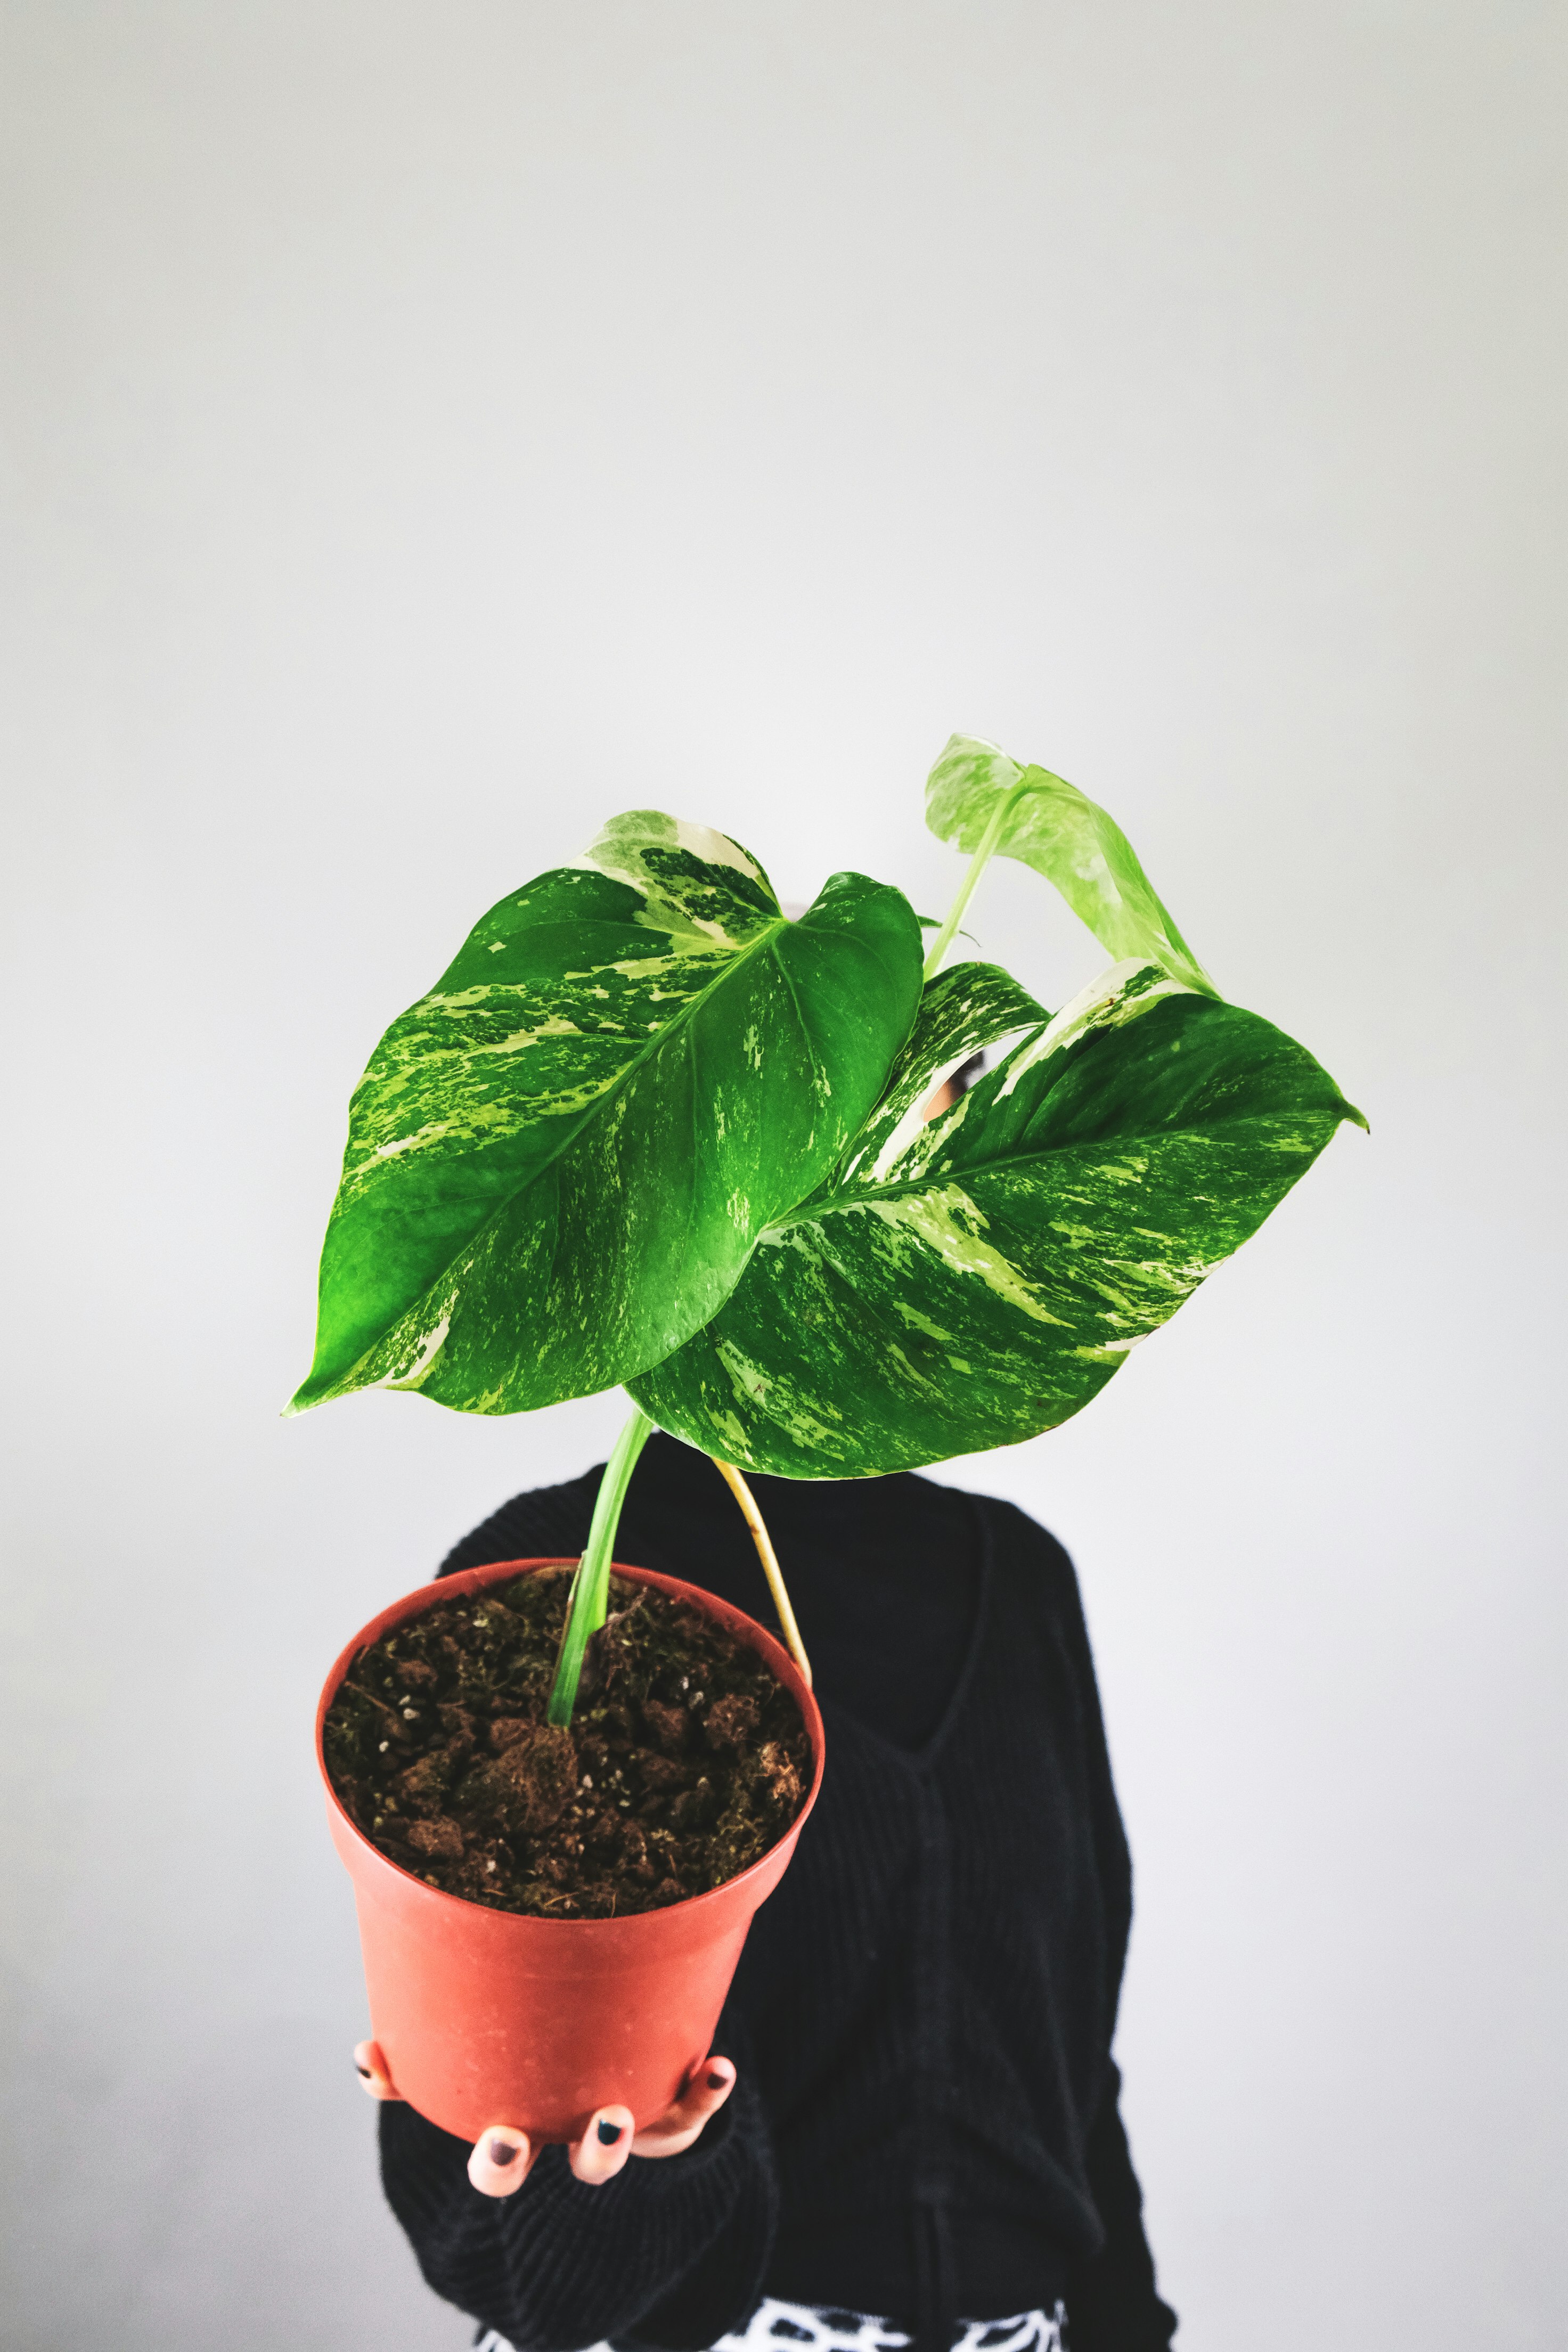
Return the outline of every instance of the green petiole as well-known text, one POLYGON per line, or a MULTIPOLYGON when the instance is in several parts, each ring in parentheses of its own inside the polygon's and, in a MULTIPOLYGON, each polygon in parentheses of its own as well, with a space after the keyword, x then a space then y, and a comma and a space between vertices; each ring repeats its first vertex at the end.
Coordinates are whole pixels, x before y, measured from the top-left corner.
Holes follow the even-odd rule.
POLYGON ((587 1544, 574 1577, 546 1719, 552 1726, 565 1727, 571 1724, 587 1641, 605 1622, 610 1566, 622 1508, 635 1465, 656 1423, 636 1405, 606 1464, 595 1501, 587 1544))
MULTIPOLYGON (((606 1621, 609 1572, 623 1506, 636 1463, 657 1423, 636 1405, 606 1463, 596 1498, 587 1542, 574 1577, 545 1720, 553 1727, 569 1727, 573 1717, 587 1643, 606 1621)), ((758 1550, 779 1614, 785 1639, 809 1688, 813 1677, 775 1553, 746 1482, 732 1466, 715 1458, 715 1465, 737 1497, 758 1550)))
POLYGON ((1007 820, 1017 803, 1031 787, 1031 774, 1027 771, 1018 783, 1000 798, 981 839, 949 912, 926 958, 922 976, 927 983, 939 972, 949 948, 957 934, 968 903, 995 850, 1007 820))

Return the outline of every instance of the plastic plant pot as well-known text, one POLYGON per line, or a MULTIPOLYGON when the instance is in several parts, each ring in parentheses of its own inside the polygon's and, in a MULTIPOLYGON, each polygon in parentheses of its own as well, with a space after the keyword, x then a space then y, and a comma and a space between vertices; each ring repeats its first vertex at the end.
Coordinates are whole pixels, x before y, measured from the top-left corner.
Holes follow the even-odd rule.
POLYGON ((351 1822, 331 1784, 322 1747, 322 1726, 342 1681, 364 1649, 412 1617, 534 1570, 574 1563, 535 1559, 489 1564, 427 1584, 384 1610, 356 1634, 331 1669, 318 1710, 316 1741, 332 1838, 354 1885, 373 2032, 398 2094, 431 2122, 469 2142, 492 2124, 511 2124, 538 2144, 577 2139, 596 2107, 616 2102, 630 2107, 639 2127, 662 2114, 705 2056, 754 1913, 780 1881, 821 1787, 825 1742, 820 1713, 794 1660, 763 1627, 714 1596, 670 1577, 616 1563, 614 1573, 688 1602, 759 1654, 797 1702, 813 1748, 814 1772, 803 1809, 782 1839, 739 1876, 709 1892, 658 1910, 611 1919, 555 1920, 491 1909, 435 1888, 385 1857, 351 1822))

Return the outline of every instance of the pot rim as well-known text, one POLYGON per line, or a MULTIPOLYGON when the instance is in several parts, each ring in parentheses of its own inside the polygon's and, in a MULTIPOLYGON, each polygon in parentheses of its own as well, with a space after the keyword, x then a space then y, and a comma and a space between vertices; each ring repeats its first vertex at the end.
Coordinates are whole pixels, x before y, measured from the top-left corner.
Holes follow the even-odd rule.
POLYGON ((315 1753, 330 1811, 359 1846, 422 1896, 500 1924, 513 1920, 531 1930, 554 1930, 579 1937, 597 1930, 606 1938, 645 1920, 694 1914, 703 1906, 717 1906, 768 1868, 780 1844, 797 1836, 816 1804, 824 1776, 826 1746, 820 1708, 793 1657, 766 1628, 720 1597, 679 1579, 618 1561, 611 1562, 611 1573, 653 1587, 698 1607, 754 1649, 796 1701, 812 1747, 816 1769, 799 1812, 776 1840, 742 1872, 714 1887, 649 1912, 597 1919, 559 1918, 479 1904, 435 1885, 395 1861, 356 1825, 337 1794, 324 1756, 323 1733, 328 1711, 351 1667, 381 1636, 437 1606, 496 1583, 547 1569, 575 1569, 575 1557, 542 1556, 484 1564, 430 1580, 377 1612, 349 1641, 330 1669, 316 1709, 315 1753))

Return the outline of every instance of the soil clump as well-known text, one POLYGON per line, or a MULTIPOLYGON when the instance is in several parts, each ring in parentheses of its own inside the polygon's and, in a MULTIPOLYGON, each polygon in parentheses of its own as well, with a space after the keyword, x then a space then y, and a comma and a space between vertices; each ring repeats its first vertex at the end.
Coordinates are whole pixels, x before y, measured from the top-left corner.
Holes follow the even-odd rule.
POLYGON ((663 1593, 612 1576, 608 1621, 588 1644, 573 1726, 561 1729, 544 1721, 573 1571, 544 1569, 430 1610, 358 1654, 329 1710, 322 1742, 333 1786, 355 1826, 390 1859, 445 1891, 494 1908, 568 1918, 618 1916, 666 1906, 719 1885, 750 1866, 787 1831, 804 1803, 813 1772, 810 1743, 796 1702, 758 1655, 706 1616, 663 1593))

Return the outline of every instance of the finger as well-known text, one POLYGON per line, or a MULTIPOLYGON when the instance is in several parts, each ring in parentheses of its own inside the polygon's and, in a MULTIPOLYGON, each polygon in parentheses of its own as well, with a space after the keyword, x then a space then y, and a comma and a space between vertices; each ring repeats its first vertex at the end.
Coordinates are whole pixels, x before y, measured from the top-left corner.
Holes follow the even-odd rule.
POLYGON ((380 2045, 375 2041, 363 2041, 355 2046, 353 2056, 354 2066, 367 2095, 379 2102, 399 2101, 402 2095, 394 2088, 380 2045))
POLYGON ((694 2143, 710 2118, 724 2105, 736 2084, 736 2068, 729 2059, 712 2054, 694 2070, 681 2096, 659 2117, 637 2135, 631 2152, 647 2158, 679 2154, 694 2143))
POLYGON ((582 2138, 569 2146, 568 2161, 575 2178, 589 2185, 600 2185, 618 2173, 625 2166, 634 2145, 635 2119, 629 2107, 614 2104, 595 2111, 582 2138))
POLYGON ((527 2136, 511 2126, 499 2125, 487 2127, 471 2149, 467 2169, 471 2185, 482 2194, 500 2199, 514 2193, 526 2179, 536 2158, 527 2136))

